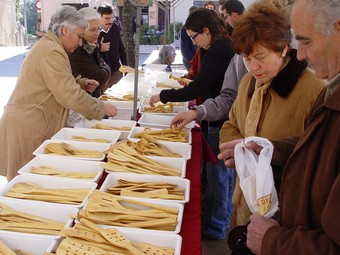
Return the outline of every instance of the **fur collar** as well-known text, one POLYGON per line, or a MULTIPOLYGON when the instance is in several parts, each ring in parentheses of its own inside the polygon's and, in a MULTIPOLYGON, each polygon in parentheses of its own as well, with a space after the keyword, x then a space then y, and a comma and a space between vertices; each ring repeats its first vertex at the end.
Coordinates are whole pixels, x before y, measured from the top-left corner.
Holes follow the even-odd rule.
MULTIPOLYGON (((278 74, 272 81, 269 87, 273 89, 282 97, 286 97, 292 91, 304 70, 306 69, 308 65, 306 61, 299 61, 296 56, 298 52, 294 49, 291 49, 289 55, 291 60, 287 64, 278 74)), ((248 95, 250 99, 254 92, 256 79, 253 76, 250 81, 250 87, 249 85, 248 95)))

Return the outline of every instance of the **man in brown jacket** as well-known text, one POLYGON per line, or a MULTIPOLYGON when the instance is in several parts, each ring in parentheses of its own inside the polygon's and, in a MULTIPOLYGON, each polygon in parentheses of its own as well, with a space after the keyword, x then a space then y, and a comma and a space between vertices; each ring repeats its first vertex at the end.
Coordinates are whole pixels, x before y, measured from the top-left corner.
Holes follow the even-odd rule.
MULTIPOLYGON (((340 82, 340 0, 296 0, 292 12, 292 22, 298 45, 298 56, 299 60, 306 59, 314 70, 317 77, 328 80, 328 84, 318 98, 308 121, 304 134, 299 138, 290 138, 282 140, 272 141, 275 147, 272 164, 277 165, 285 165, 282 180, 279 205, 280 209, 278 222, 272 219, 266 219, 256 214, 251 215, 248 227, 247 246, 256 254, 306 254, 311 255, 340 254, 340 175, 340 82)), ((222 152, 219 156, 229 166, 234 164, 233 148, 238 141, 231 141, 220 146, 222 152)), ((261 149, 258 145, 248 142, 247 147, 258 153, 261 149)))

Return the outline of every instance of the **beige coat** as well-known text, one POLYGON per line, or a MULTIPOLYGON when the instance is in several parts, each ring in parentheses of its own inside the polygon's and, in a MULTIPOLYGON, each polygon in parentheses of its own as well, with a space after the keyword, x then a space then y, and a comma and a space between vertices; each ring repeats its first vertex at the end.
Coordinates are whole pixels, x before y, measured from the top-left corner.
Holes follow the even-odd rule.
POLYGON ((28 54, 21 67, 16 86, 5 108, 0 124, 0 174, 7 176, 9 180, 13 178, 21 167, 33 158, 32 152, 45 140, 50 138, 66 124, 69 109, 80 113, 86 117, 96 119, 102 119, 104 115, 104 104, 99 100, 92 97, 81 88, 72 75, 69 58, 57 36, 49 32, 35 44, 28 54))
MULTIPOLYGON (((324 86, 324 82, 316 78, 312 71, 296 60, 296 51, 292 49, 291 56, 291 60, 283 70, 275 77, 265 95, 264 93, 262 110, 259 122, 257 136, 264 137, 270 139, 284 138, 291 136, 299 136, 303 133, 308 117, 317 98, 324 86)), ((227 142, 236 139, 241 139, 245 137, 245 123, 250 103, 255 87, 255 80, 250 72, 242 78, 236 99, 229 114, 229 120, 224 123, 220 133, 220 143, 227 142)), ((234 206, 232 220, 232 225, 245 225, 249 220, 250 212, 246 205, 244 198, 241 195, 239 187, 237 182, 235 189, 233 200, 234 206)), ((276 175, 275 171, 281 171, 281 169, 275 169, 274 175, 276 175)), ((278 188, 280 180, 276 179, 278 188)))
MULTIPOLYGON (((270 88, 264 96, 262 111, 259 124, 258 136, 265 137, 269 139, 283 138, 294 135, 302 135, 307 118, 316 99, 323 87, 323 82, 317 80, 310 70, 306 70, 292 92, 286 97, 280 96, 275 90, 270 88), (320 84, 314 85, 316 83, 320 84)), ((251 99, 248 95, 254 91, 254 86, 250 82, 253 77, 251 73, 247 73, 241 81, 237 97, 229 114, 229 121, 225 122, 221 130, 220 139, 221 143, 245 137, 245 122, 251 99)))

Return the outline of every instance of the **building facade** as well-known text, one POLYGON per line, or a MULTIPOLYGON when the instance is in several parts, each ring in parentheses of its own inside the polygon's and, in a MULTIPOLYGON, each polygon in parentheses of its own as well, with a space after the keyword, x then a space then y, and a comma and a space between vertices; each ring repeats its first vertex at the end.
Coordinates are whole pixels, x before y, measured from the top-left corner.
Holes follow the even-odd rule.
MULTIPOLYGON (((37 0, 39 3, 38 15, 37 24, 38 30, 45 32, 47 31, 51 16, 52 16, 56 9, 64 5, 70 5, 74 6, 78 9, 85 7, 98 7, 101 3, 106 2, 112 3, 118 9, 117 2, 119 5, 119 1, 97 0, 37 0)), ((165 12, 158 4, 154 4, 151 6, 142 8, 142 24, 147 24, 150 26, 155 26, 159 28, 159 31, 164 26, 165 12)), ((170 7, 169 10, 169 19, 170 23, 177 22, 184 22, 187 17, 189 8, 192 6, 193 1, 181 0, 169 0, 170 7)), ((158 2, 164 2, 163 0, 158 2)))

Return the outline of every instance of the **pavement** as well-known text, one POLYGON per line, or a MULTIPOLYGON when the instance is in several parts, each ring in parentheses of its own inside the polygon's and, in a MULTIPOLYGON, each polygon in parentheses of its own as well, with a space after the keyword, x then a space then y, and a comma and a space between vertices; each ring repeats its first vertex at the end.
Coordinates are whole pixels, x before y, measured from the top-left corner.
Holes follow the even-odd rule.
POLYGON ((1 89, 0 106, 0 116, 2 116, 3 110, 3 106, 5 106, 14 88, 20 68, 22 62, 23 62, 25 55, 28 51, 27 47, 0 47, 0 85, 1 89))
MULTIPOLYGON (((20 69, 20 67, 25 57, 29 50, 27 46, 20 46, 16 47, 15 46, 11 47, 0 47, 0 84, 1 88, 0 107, 0 118, 3 113, 3 106, 5 106, 14 88, 20 69)), ((161 45, 140 45, 140 49, 139 64, 140 65, 145 61, 152 51, 161 47, 161 45)))
MULTIPOLYGON (((0 118, 3 113, 3 109, 7 102, 15 86, 20 67, 25 55, 28 51, 27 46, 23 47, 0 47, 0 86, 1 90, 0 103, 0 118)), ((7 183, 6 177, 0 176, 0 188, 7 183)))

